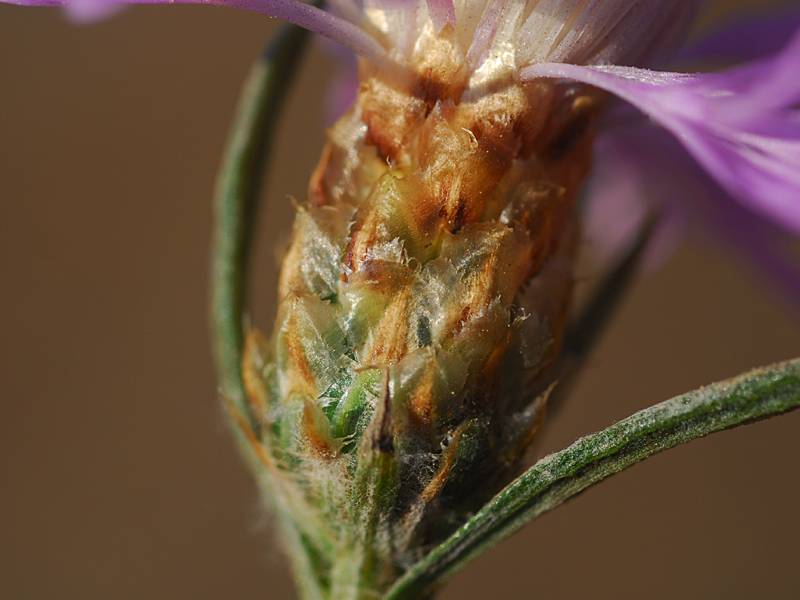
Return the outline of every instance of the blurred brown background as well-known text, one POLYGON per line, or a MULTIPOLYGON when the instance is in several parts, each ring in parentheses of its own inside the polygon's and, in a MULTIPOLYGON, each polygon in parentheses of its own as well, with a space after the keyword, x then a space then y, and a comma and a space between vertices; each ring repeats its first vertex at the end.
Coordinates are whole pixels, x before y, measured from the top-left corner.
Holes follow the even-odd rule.
MULTIPOLYGON (((0 435, 0 598, 292 598, 291 584, 246 470, 236 455, 218 406, 207 342, 206 301, 210 200, 215 171, 240 81, 275 24, 256 16, 206 8, 139 8, 94 27, 73 27, 55 10, 27 10, 4 6, 0 8, 0 365, 2 392, 0 435)), ((664 454, 616 477, 527 528, 454 579, 443 598, 791 598, 800 597, 798 569, 800 413, 706 439, 664 454)), ((655 401, 754 366, 799 354, 800 318, 756 277, 719 248, 697 243, 685 247, 662 269, 639 282, 595 355, 573 398, 545 432, 538 450, 548 452, 655 401)), ((287 194, 301 195, 322 141, 321 96, 333 64, 316 50, 304 69, 282 128, 268 195, 272 206, 262 217, 256 319, 269 327, 277 247, 285 238, 291 214, 287 194)))

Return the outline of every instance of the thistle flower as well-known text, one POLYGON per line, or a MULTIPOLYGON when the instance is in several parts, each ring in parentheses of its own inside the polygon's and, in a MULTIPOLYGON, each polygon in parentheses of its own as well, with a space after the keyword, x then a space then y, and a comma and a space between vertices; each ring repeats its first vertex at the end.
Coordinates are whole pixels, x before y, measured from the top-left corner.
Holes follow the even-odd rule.
MULTIPOLYGON (((611 95, 622 98, 668 129, 729 194, 749 209, 800 232, 800 133, 795 108, 799 94, 794 62, 800 51, 798 37, 775 58, 720 74, 690 75, 614 65, 652 65, 680 40, 698 4, 692 1, 628 0, 407 0, 331 1, 332 13, 292 0, 221 0, 198 3, 228 5, 287 19, 351 47, 359 56, 359 91, 351 109, 330 129, 322 157, 309 182, 308 201, 300 207, 278 285, 279 307, 271 340, 252 330, 246 342, 243 376, 255 422, 240 424, 261 461, 260 473, 297 553, 317 579, 317 591, 332 599, 367 598, 383 593, 430 547, 451 533, 517 472, 525 451, 541 423, 550 386, 550 368, 560 348, 571 295, 573 259, 580 229, 578 199, 591 167, 595 137, 611 95)), ((23 4, 64 4, 82 19, 107 12, 117 4, 98 0, 22 0, 23 4)))
MULTIPOLYGON (((595 144, 596 158, 587 198, 585 235, 591 245, 593 256, 602 262, 608 260, 632 234, 651 210, 659 213, 659 231, 650 245, 649 263, 661 262, 687 233, 720 242, 746 263, 794 310, 800 305, 800 269, 788 248, 797 232, 790 214, 800 201, 788 185, 773 197, 786 199, 784 210, 772 215, 753 210, 749 196, 736 189, 725 190, 682 148, 679 139, 652 121, 629 110, 616 112, 613 125, 602 129, 595 144)), ((765 67, 773 60, 769 56, 789 53, 791 40, 800 29, 800 11, 792 9, 734 19, 676 53, 672 61, 683 64, 758 61, 765 67)), ((765 69, 761 73, 764 82, 770 70, 765 69)), ((740 91, 737 96, 743 97, 752 92, 740 91)), ((792 151, 783 156, 791 160, 792 151)), ((790 110, 783 115, 792 119, 790 110)), ((787 76, 786 85, 794 85, 787 76)))

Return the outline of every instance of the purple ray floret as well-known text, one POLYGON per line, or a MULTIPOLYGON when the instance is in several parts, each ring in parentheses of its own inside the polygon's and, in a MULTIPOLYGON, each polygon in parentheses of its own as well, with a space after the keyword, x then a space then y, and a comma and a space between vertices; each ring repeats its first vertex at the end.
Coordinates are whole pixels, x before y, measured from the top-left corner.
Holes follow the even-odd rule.
POLYGON ((800 113, 795 106, 800 98, 800 79, 797 75, 797 63, 800 58, 800 35, 796 35, 780 54, 771 59, 758 61, 721 73, 690 75, 679 73, 666 73, 621 66, 584 66, 550 63, 531 65, 521 72, 522 78, 550 77, 572 79, 604 89, 635 106, 674 134, 695 158, 730 194, 749 207, 782 224, 796 233, 800 233, 800 113))
POLYGON ((800 9, 795 7, 787 10, 781 10, 776 13, 756 14, 734 20, 706 35, 680 52, 676 58, 682 61, 712 60, 743 61, 780 52, 785 45, 800 28, 800 9))
POLYGON ((445 25, 455 23, 455 8, 452 0, 427 0, 428 9, 435 27, 439 32, 445 25))

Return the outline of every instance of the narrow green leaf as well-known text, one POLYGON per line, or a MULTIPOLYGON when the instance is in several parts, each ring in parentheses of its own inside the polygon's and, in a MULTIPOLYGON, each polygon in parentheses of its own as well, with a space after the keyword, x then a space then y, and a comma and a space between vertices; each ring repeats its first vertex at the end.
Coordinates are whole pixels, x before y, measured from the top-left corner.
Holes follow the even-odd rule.
MULTIPOLYGON (((216 186, 210 282, 211 308, 210 313, 212 344, 221 396, 228 405, 231 426, 243 453, 253 467, 260 484, 265 486, 265 477, 249 436, 258 431, 244 391, 241 369, 244 334, 244 315, 248 285, 247 275, 253 231, 264 171, 279 116, 309 37, 307 30, 285 25, 251 70, 240 97, 216 186)), ((278 523, 299 591, 305 599, 318 600, 323 598, 323 586, 313 563, 314 551, 280 502, 276 502, 274 508, 280 517, 278 523)))
POLYGON ((715 432, 787 412, 800 407, 800 358, 791 361, 752 371, 736 378, 702 388, 638 412, 602 431, 580 439, 567 448, 542 459, 498 494, 454 534, 415 565, 390 589, 385 598, 393 600, 414 598, 429 591, 471 560, 530 521, 561 504, 589 487, 638 462, 661 451, 715 432))
POLYGON ((241 378, 241 367, 243 336, 243 315, 247 291, 247 275, 253 227, 261 189, 262 174, 281 109, 296 71, 309 35, 307 30, 287 25, 270 44, 252 69, 243 89, 218 178, 215 196, 215 219, 211 264, 211 326, 213 349, 222 396, 252 423, 252 416, 246 400, 241 378))

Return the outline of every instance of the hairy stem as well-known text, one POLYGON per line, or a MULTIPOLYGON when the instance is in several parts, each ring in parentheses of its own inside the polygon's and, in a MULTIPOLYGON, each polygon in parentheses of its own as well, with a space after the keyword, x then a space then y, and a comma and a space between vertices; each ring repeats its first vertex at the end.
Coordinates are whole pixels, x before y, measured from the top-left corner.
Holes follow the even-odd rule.
POLYGON ((800 358, 753 371, 738 377, 691 392, 638 412, 602 431, 580 439, 567 448, 542 459, 498 494, 454 534, 415 565, 392 587, 385 597, 394 600, 416 597, 429 590, 487 549, 518 530, 525 524, 573 497, 589 487, 624 469, 661 451, 709 434, 787 412, 800 407, 800 358))

